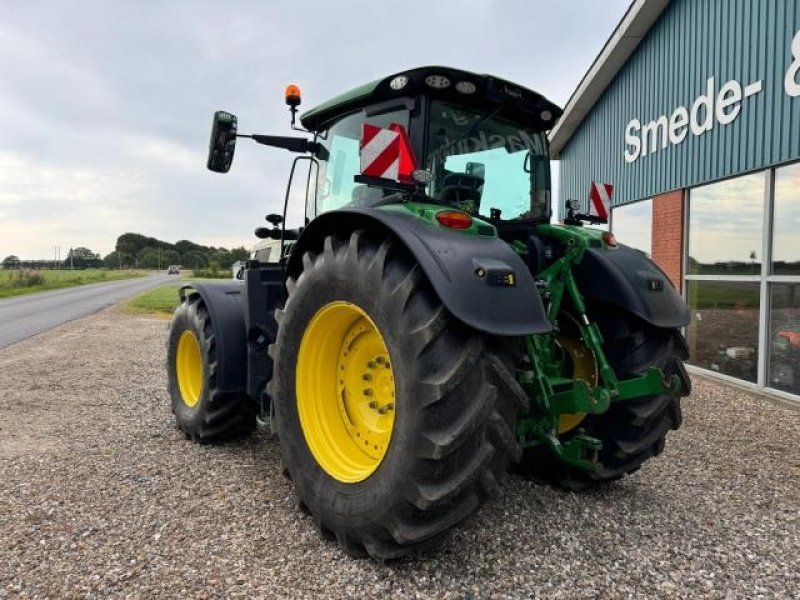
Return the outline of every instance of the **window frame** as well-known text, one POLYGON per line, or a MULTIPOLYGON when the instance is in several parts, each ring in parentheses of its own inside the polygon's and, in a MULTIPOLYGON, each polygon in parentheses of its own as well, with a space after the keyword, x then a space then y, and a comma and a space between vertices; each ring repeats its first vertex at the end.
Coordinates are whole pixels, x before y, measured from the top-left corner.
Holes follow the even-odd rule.
MULTIPOLYGON (((698 187, 685 189, 683 201, 684 216, 682 269, 683 273, 683 298, 688 302, 688 282, 693 280, 698 281, 725 281, 756 282, 760 283, 759 300, 759 318, 757 375, 755 384, 738 378, 716 372, 694 365, 692 367, 755 389, 768 389, 769 393, 784 397, 793 402, 798 402, 798 395, 771 387, 769 380, 770 359, 772 338, 770 328, 772 314, 771 297, 772 285, 778 283, 789 283, 800 284, 800 275, 772 275, 775 207, 775 170, 794 165, 800 165, 800 161, 795 160, 773 165, 767 168, 738 173, 730 177, 704 183, 704 186, 758 173, 764 173, 764 179, 762 221, 762 240, 760 273, 756 275, 706 275, 689 273, 689 238, 691 234, 691 226, 692 192, 698 187)), ((684 336, 687 328, 683 328, 684 336)))
MULTIPOLYGON (((418 103, 407 97, 401 97, 389 101, 369 106, 343 114, 325 123, 324 129, 315 132, 314 142, 327 146, 331 129, 335 127, 345 120, 360 114, 364 121, 387 114, 405 111, 407 118, 406 130, 411 138, 413 149, 414 143, 412 133, 415 128, 415 121, 419 119, 418 110, 418 103)), ((344 205, 324 211, 319 211, 319 177, 323 163, 326 174, 331 160, 322 160, 317 157, 315 161, 317 165, 312 187, 312 178, 309 174, 305 203, 305 221, 309 223, 326 212, 341 209, 344 205), (314 212, 312 216, 309 212, 309 208, 313 206, 314 212), (313 186, 313 199, 310 197, 313 186)))

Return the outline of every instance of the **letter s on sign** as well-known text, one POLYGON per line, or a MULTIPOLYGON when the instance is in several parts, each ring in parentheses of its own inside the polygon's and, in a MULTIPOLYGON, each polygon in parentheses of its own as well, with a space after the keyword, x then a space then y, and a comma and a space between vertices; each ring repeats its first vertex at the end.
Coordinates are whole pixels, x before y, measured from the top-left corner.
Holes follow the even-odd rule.
POLYGON ((625 145, 633 148, 626 147, 624 158, 627 163, 633 163, 639 157, 641 150, 641 140, 638 135, 641 128, 641 122, 637 119, 633 119, 628 124, 625 131, 625 145))
POLYGON ((800 30, 795 35, 791 44, 791 51, 793 60, 785 76, 784 84, 786 94, 793 97, 800 96, 800 85, 797 81, 797 75, 800 68, 800 30))

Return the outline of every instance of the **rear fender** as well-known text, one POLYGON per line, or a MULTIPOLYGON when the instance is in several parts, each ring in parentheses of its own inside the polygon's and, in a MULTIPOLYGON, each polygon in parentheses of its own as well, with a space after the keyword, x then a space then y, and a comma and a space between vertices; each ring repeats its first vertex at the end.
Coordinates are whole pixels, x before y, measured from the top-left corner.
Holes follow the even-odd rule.
POLYGON ((689 321, 689 311, 683 299, 672 284, 668 276, 642 252, 626 246, 619 246, 613 249, 600 249, 588 248, 581 262, 573 269, 581 294, 588 300, 600 301, 623 308, 648 323, 660 328, 675 328, 687 325, 689 321))
POLYGON ((492 335, 517 336, 550 332, 552 327, 546 316, 540 297, 528 268, 508 244, 498 238, 478 235, 468 235, 444 228, 437 228, 405 212, 361 207, 328 212, 315 219, 306 227, 292 251, 287 270, 289 276, 297 278, 302 270, 302 256, 307 250, 318 251, 322 247, 325 236, 332 234, 347 234, 358 229, 375 232, 380 236, 392 236, 398 239, 416 259, 444 305, 453 316, 472 328, 492 335), (513 285, 502 285, 501 275, 513 272, 513 285))

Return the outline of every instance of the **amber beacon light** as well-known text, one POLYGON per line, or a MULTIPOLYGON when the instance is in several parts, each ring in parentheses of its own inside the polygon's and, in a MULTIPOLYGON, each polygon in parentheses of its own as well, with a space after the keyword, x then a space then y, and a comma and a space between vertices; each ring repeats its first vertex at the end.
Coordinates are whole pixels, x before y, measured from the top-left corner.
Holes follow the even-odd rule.
POLYGON ((293 84, 289 84, 285 90, 285 98, 286 104, 291 107, 295 107, 301 105, 301 91, 298 86, 293 84))

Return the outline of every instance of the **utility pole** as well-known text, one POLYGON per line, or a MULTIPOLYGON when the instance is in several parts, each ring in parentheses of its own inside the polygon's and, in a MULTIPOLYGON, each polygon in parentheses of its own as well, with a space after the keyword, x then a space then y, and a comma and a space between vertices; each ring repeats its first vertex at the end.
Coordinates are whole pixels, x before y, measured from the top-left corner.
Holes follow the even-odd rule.
POLYGON ((74 270, 73 253, 74 255, 73 249, 71 246, 69 255, 70 259, 70 270, 74 270))

